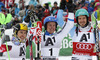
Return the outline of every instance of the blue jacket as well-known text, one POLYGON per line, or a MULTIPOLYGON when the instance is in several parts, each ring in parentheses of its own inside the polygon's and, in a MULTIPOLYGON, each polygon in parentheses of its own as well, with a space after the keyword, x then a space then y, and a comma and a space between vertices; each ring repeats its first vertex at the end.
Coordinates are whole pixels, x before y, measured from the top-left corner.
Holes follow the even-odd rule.
POLYGON ((15 8, 15 15, 18 15, 19 17, 19 13, 20 9, 19 8, 15 8))
POLYGON ((33 5, 35 6, 39 3, 35 0, 30 0, 29 5, 33 5))

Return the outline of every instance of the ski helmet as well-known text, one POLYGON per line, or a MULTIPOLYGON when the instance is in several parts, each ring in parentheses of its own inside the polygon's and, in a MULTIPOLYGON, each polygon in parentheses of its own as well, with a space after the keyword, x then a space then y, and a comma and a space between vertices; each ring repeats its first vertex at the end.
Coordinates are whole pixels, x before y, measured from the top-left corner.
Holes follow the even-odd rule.
POLYGON ((75 18, 76 18, 81 15, 87 15, 85 16, 89 17, 89 14, 86 9, 78 9, 75 14, 75 18))
POLYGON ((27 25, 26 25, 22 23, 18 23, 20 24, 16 24, 13 28, 14 28, 13 33, 14 31, 14 37, 12 38, 12 42, 16 45, 20 45, 20 43, 25 43, 25 40, 20 40, 22 39, 18 38, 17 34, 19 30, 23 30, 28 31, 28 29, 27 25))
POLYGON ((50 22, 55 22, 56 24, 56 28, 57 26, 57 19, 56 18, 52 16, 49 16, 45 18, 44 21, 44 26, 46 30, 47 28, 47 23, 50 22))
POLYGON ((17 23, 14 27, 14 31, 13 31, 17 36, 18 31, 20 30, 24 30, 28 31, 28 28, 26 24, 20 23, 18 25, 17 23))
POLYGON ((79 16, 83 15, 87 17, 87 22, 85 26, 84 27, 88 25, 89 21, 88 22, 89 14, 86 9, 78 9, 75 14, 75 17, 78 25, 79 25, 78 20, 78 16, 79 16))

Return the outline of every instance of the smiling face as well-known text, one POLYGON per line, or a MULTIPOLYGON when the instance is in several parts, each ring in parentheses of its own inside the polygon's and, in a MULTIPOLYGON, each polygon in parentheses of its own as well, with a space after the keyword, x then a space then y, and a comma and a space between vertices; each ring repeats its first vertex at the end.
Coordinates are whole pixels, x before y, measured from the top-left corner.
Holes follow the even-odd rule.
POLYGON ((22 40, 24 40, 25 39, 27 35, 27 31, 23 30, 19 30, 17 35, 19 39, 20 38, 22 40))
POLYGON ((48 22, 47 25, 47 30, 50 34, 54 33, 54 32, 56 28, 56 23, 54 22, 48 22))
POLYGON ((78 16, 78 22, 81 27, 84 27, 86 25, 87 21, 87 20, 86 16, 82 15, 80 16, 78 16))

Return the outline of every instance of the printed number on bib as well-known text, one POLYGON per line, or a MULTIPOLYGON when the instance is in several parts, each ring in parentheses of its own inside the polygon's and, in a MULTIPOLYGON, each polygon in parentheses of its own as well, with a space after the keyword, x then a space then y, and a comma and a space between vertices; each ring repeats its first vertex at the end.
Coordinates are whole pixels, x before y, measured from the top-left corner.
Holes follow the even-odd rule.
POLYGON ((53 49, 51 49, 53 48, 49 49, 50 53, 50 56, 54 55, 53 54, 53 49))

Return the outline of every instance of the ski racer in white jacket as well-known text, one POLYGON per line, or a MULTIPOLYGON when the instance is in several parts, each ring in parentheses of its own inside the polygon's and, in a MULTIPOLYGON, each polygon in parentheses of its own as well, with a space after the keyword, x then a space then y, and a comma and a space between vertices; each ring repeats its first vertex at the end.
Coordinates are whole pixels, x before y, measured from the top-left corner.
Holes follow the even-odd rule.
POLYGON ((6 60, 10 60, 8 59, 13 60, 26 60, 26 43, 27 39, 26 38, 28 30, 28 29, 27 25, 20 23, 14 26, 14 28, 13 33, 14 31, 14 33, 12 38, 13 39, 8 42, 7 43, 8 48, 9 52, 8 50, 7 52, 6 43, 3 43, 0 47, 0 52, 4 52, 3 55, 5 56, 6 60))
POLYGON ((88 17, 89 19, 89 15, 87 11, 88 10, 82 9, 78 9, 75 14, 75 16, 77 23, 78 27, 77 25, 76 30, 74 36, 72 40, 73 44, 72 60, 92 60, 92 56, 95 55, 94 50, 95 43, 95 39, 94 35, 93 28, 90 23, 88 17))
POLYGON ((61 9, 65 8, 65 6, 64 8, 65 4, 63 4, 64 0, 62 0, 62 3, 60 7, 64 7, 59 9, 57 14, 57 18, 53 17, 54 16, 49 16, 44 19, 44 24, 45 32, 42 36, 41 45, 41 52, 42 60, 57 60, 58 58, 61 45, 61 43, 63 39, 69 32, 73 27, 74 25, 74 13, 69 12, 68 17, 68 22, 66 23, 64 22, 63 17, 63 10, 61 9), (58 25, 60 25, 62 28, 62 30, 58 32, 56 32, 57 26, 58 25))
MULTIPOLYGON (((61 31, 56 33, 53 33, 56 31, 57 25, 58 24, 60 23, 61 24, 63 23, 61 21, 63 21, 63 18, 59 23, 57 23, 57 19, 54 17, 50 16, 46 17, 44 21, 44 25, 46 32, 42 35, 41 48, 41 55, 43 58, 43 60, 47 60, 45 59, 50 60, 56 60, 57 56, 58 58, 60 48, 61 46, 62 39, 63 39, 65 35, 67 35, 72 28, 73 28, 74 24, 74 14, 73 13, 69 13, 68 20, 68 22, 63 24, 63 27, 61 31)), ((56 17, 60 18, 58 20, 62 18, 63 12, 63 10, 58 10, 58 16, 56 17)))

